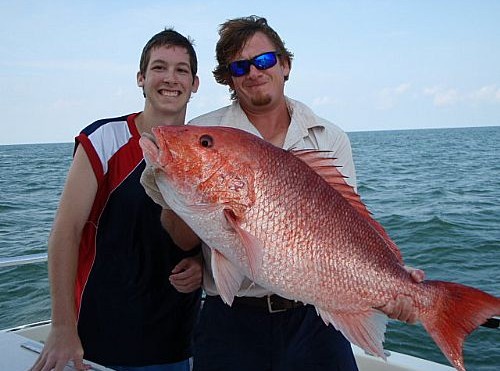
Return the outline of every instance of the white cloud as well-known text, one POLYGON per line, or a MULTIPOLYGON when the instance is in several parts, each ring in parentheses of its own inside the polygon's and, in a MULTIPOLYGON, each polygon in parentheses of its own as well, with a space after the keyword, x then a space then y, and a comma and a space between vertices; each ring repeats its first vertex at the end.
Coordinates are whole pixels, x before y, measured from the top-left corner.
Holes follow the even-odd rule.
POLYGON ((472 101, 480 103, 481 102, 495 102, 500 103, 500 88, 495 85, 487 85, 489 86, 484 86, 476 90, 472 91, 469 95, 469 97, 472 101))
POLYGON ((438 107, 450 106, 455 104, 462 100, 459 94, 456 89, 446 88, 439 86, 435 86, 430 88, 424 88, 423 93, 432 97, 433 99, 433 104, 438 107))
POLYGON ((311 105, 314 107, 323 106, 333 105, 336 104, 336 100, 333 97, 329 96, 320 96, 322 97, 318 97, 314 98, 311 105))
POLYGON ((438 107, 451 106, 460 103, 470 103, 474 104, 493 103, 500 103, 500 88, 493 84, 481 87, 477 89, 467 92, 461 92, 454 88, 445 88, 441 86, 436 86, 423 89, 423 94, 433 98, 433 104, 438 107))
POLYGON ((411 89, 411 84, 407 83, 403 83, 399 85, 394 87, 387 87, 383 89, 377 94, 376 99, 376 108, 380 110, 387 110, 393 108, 399 98, 411 89))

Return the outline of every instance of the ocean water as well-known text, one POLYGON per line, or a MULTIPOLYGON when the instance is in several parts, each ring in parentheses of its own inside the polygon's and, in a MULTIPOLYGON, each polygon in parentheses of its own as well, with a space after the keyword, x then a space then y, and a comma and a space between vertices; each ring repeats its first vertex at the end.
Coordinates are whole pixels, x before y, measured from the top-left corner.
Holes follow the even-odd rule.
MULTIPOLYGON (((500 127, 475 128, 361 132, 350 133, 358 179, 359 191, 365 203, 400 248, 407 264, 424 269, 428 278, 458 282, 476 287, 500 297, 500 127)), ((47 239, 71 159, 73 144, 49 144, 0 146, 0 258, 46 252, 47 239)), ((50 318, 50 302, 46 262, 21 266, 0 268, 0 329, 50 318)), ((386 335, 385 348, 448 364, 445 358, 421 325, 411 326, 390 321, 386 335)), ((469 371, 500 370, 500 331, 481 327, 467 338, 464 347, 465 362, 469 371)))

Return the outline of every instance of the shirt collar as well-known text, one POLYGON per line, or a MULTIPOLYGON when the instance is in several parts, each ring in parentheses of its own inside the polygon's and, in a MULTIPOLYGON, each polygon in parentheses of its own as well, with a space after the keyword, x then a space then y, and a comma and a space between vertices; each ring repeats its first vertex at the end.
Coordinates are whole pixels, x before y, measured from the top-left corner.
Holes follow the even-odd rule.
POLYGON ((262 137, 258 131, 252 123, 248 119, 245 113, 237 101, 233 101, 231 105, 229 110, 223 115, 221 122, 221 126, 231 127, 246 131, 258 136, 258 137, 262 137))
MULTIPOLYGON (((284 148, 291 148, 297 143, 301 141, 309 135, 309 129, 316 127, 324 127, 324 126, 310 108, 301 102, 285 97, 287 107, 291 117, 290 125, 285 139, 284 148)), ((230 108, 222 118, 221 125, 244 130, 260 137, 262 137, 256 128, 248 119, 245 113, 237 101, 233 101, 230 108)))
POLYGON ((310 108, 301 102, 286 97, 286 102, 291 118, 291 122, 285 139, 284 148, 292 148, 310 135, 309 130, 316 127, 324 127, 324 126, 310 108))

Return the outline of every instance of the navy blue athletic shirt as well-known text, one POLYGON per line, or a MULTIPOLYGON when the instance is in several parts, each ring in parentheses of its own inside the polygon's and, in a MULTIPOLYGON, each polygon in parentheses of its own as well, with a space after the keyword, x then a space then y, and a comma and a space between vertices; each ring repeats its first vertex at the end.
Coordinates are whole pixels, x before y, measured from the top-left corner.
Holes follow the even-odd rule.
POLYGON ((100 120, 86 127, 75 139, 75 148, 80 143, 89 158, 98 182, 98 191, 81 239, 76 287, 76 305, 78 313, 78 331, 84 350, 84 358, 105 365, 119 365, 138 366, 176 362, 188 358, 191 354, 191 340, 192 330, 197 317, 200 301, 200 289, 191 294, 180 294, 169 282, 168 278, 174 266, 184 257, 193 254, 183 252, 173 242, 160 223, 161 207, 153 202, 146 194, 139 180, 145 165, 141 148, 138 143, 140 137, 134 122, 135 114, 122 117, 100 120))

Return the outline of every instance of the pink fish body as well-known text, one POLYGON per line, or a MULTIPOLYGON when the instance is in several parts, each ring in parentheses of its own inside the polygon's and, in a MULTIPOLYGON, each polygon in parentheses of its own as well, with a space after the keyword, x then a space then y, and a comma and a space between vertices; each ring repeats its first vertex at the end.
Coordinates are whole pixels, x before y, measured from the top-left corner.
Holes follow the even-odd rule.
POLYGON ((321 152, 304 150, 291 153, 278 148, 253 135, 236 129, 220 127, 165 127, 153 128, 157 144, 144 137, 140 141, 147 163, 154 169, 157 186, 167 204, 189 225, 212 250, 211 266, 219 293, 226 303, 231 304, 245 276, 262 286, 284 297, 314 305, 324 321, 341 331, 349 340, 371 353, 385 358, 382 345, 387 319, 377 308, 399 295, 408 296, 413 302, 420 321, 451 363, 459 370, 465 370, 462 354, 463 341, 468 334, 492 316, 500 314, 500 299, 476 289, 459 284, 437 281, 414 282, 405 269, 399 250, 380 225, 372 218, 358 196, 328 159, 321 152))

